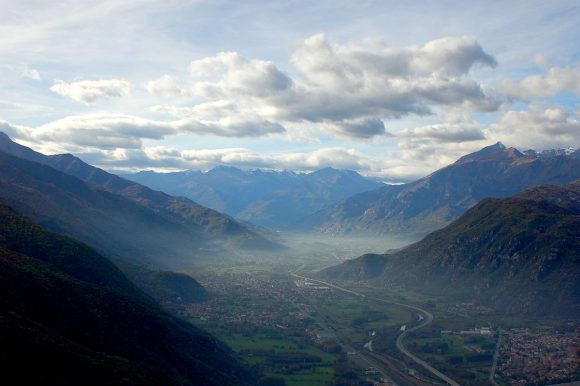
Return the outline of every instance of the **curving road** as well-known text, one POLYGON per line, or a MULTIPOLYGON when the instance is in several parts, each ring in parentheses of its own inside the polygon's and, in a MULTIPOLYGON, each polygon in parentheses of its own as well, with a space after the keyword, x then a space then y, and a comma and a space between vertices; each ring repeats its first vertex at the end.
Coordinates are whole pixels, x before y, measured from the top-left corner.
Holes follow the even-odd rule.
POLYGON ((428 371, 449 385, 456 386, 460 386, 460 384, 456 382, 430 365, 425 361, 421 359, 406 349, 404 345, 404 340, 408 333, 415 331, 428 325, 435 319, 431 313, 418 307, 411 305, 401 303, 391 302, 378 298, 370 298, 365 295, 358 292, 347 289, 325 281, 310 278, 296 274, 298 270, 291 273, 292 276, 318 283, 331 287, 340 291, 354 295, 363 298, 368 298, 380 302, 395 305, 413 310, 419 313, 423 318, 419 324, 403 332, 397 337, 396 344, 397 349, 403 354, 428 371))
POLYGON ((413 309, 418 311, 424 313, 425 317, 421 323, 414 327, 407 330, 403 332, 398 336, 396 341, 396 345, 399 351, 430 372, 434 375, 448 384, 454 386, 460 386, 460 384, 456 382, 430 365, 425 361, 421 359, 406 349, 404 345, 404 340, 408 333, 415 331, 428 325, 433 321, 433 315, 427 312, 416 307, 400 303, 394 303, 404 307, 413 309))

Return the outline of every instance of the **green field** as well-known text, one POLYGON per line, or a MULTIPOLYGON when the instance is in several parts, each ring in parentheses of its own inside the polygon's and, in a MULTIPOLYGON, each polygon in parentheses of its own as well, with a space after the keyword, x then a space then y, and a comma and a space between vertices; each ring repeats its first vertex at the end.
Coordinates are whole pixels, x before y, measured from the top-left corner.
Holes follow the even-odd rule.
POLYGON ((392 305, 380 303, 373 300, 364 300, 347 294, 331 297, 333 298, 313 297, 306 298, 310 305, 318 311, 314 316, 318 324, 330 326, 339 338, 359 348, 370 340, 369 333, 374 331, 373 344, 381 342, 380 347, 385 347, 385 339, 391 340, 391 336, 400 329, 401 325, 410 323, 414 317, 408 310, 392 305))
POLYGON ((492 358, 495 347, 495 336, 476 336, 452 334, 445 334, 438 337, 424 337, 410 336, 406 345, 409 349, 430 363, 437 368, 461 383, 469 383, 486 380, 489 376, 492 358))
POLYGON ((231 347, 246 361, 251 364, 260 364, 265 366, 264 376, 275 376, 284 378, 289 386, 297 385, 321 386, 328 385, 332 380, 334 373, 334 365, 337 358, 337 354, 328 353, 312 345, 305 344, 302 340, 296 337, 282 337, 274 338, 268 335, 262 334, 251 336, 245 336, 240 334, 222 335, 222 339, 231 347), (320 358, 320 362, 315 363, 304 368, 297 366, 273 365, 269 363, 276 354, 283 354, 285 353, 299 353, 314 357, 320 358), (248 353, 253 350, 271 350, 274 354, 261 355, 254 353, 248 353))

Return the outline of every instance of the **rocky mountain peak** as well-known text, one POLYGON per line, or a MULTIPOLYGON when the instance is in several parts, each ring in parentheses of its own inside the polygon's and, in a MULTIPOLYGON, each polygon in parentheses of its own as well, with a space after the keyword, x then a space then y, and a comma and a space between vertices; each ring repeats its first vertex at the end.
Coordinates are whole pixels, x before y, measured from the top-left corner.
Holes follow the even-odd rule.
POLYGON ((497 142, 496 144, 485 147, 478 151, 467 155, 460 158, 455 164, 459 164, 477 161, 488 160, 498 160, 504 158, 509 159, 520 158, 524 156, 523 154, 516 149, 512 147, 508 148, 501 142, 497 142))

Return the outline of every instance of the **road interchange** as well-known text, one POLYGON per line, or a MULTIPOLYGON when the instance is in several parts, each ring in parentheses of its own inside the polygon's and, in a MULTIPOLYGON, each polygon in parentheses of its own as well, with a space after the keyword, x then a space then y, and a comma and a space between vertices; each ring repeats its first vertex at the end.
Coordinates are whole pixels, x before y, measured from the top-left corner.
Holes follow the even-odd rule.
POLYGON ((334 284, 326 281, 311 278, 300 275, 297 272, 301 269, 299 269, 291 273, 291 276, 316 283, 322 284, 340 291, 346 293, 365 299, 371 300, 383 303, 390 304, 409 309, 416 312, 421 317, 417 325, 405 330, 397 337, 396 344, 397 349, 403 354, 432 374, 439 379, 452 386, 460 386, 460 384, 439 371, 420 358, 409 351, 404 345, 404 341, 407 335, 412 332, 428 326, 433 321, 434 317, 430 312, 413 305, 395 302, 390 302, 380 298, 372 297, 366 295, 334 284))

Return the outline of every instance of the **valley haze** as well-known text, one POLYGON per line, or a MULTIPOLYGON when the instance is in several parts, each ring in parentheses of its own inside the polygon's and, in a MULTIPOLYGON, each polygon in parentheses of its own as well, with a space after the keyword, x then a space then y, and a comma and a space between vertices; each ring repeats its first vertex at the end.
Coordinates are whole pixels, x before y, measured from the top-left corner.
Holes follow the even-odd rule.
POLYGON ((574 385, 580 382, 580 30, 579 1, 351 1, 64 0, 60 2, 3 0, 0 5, 0 364, 2 379, 37 385, 424 386, 431 385, 514 386, 574 385))

